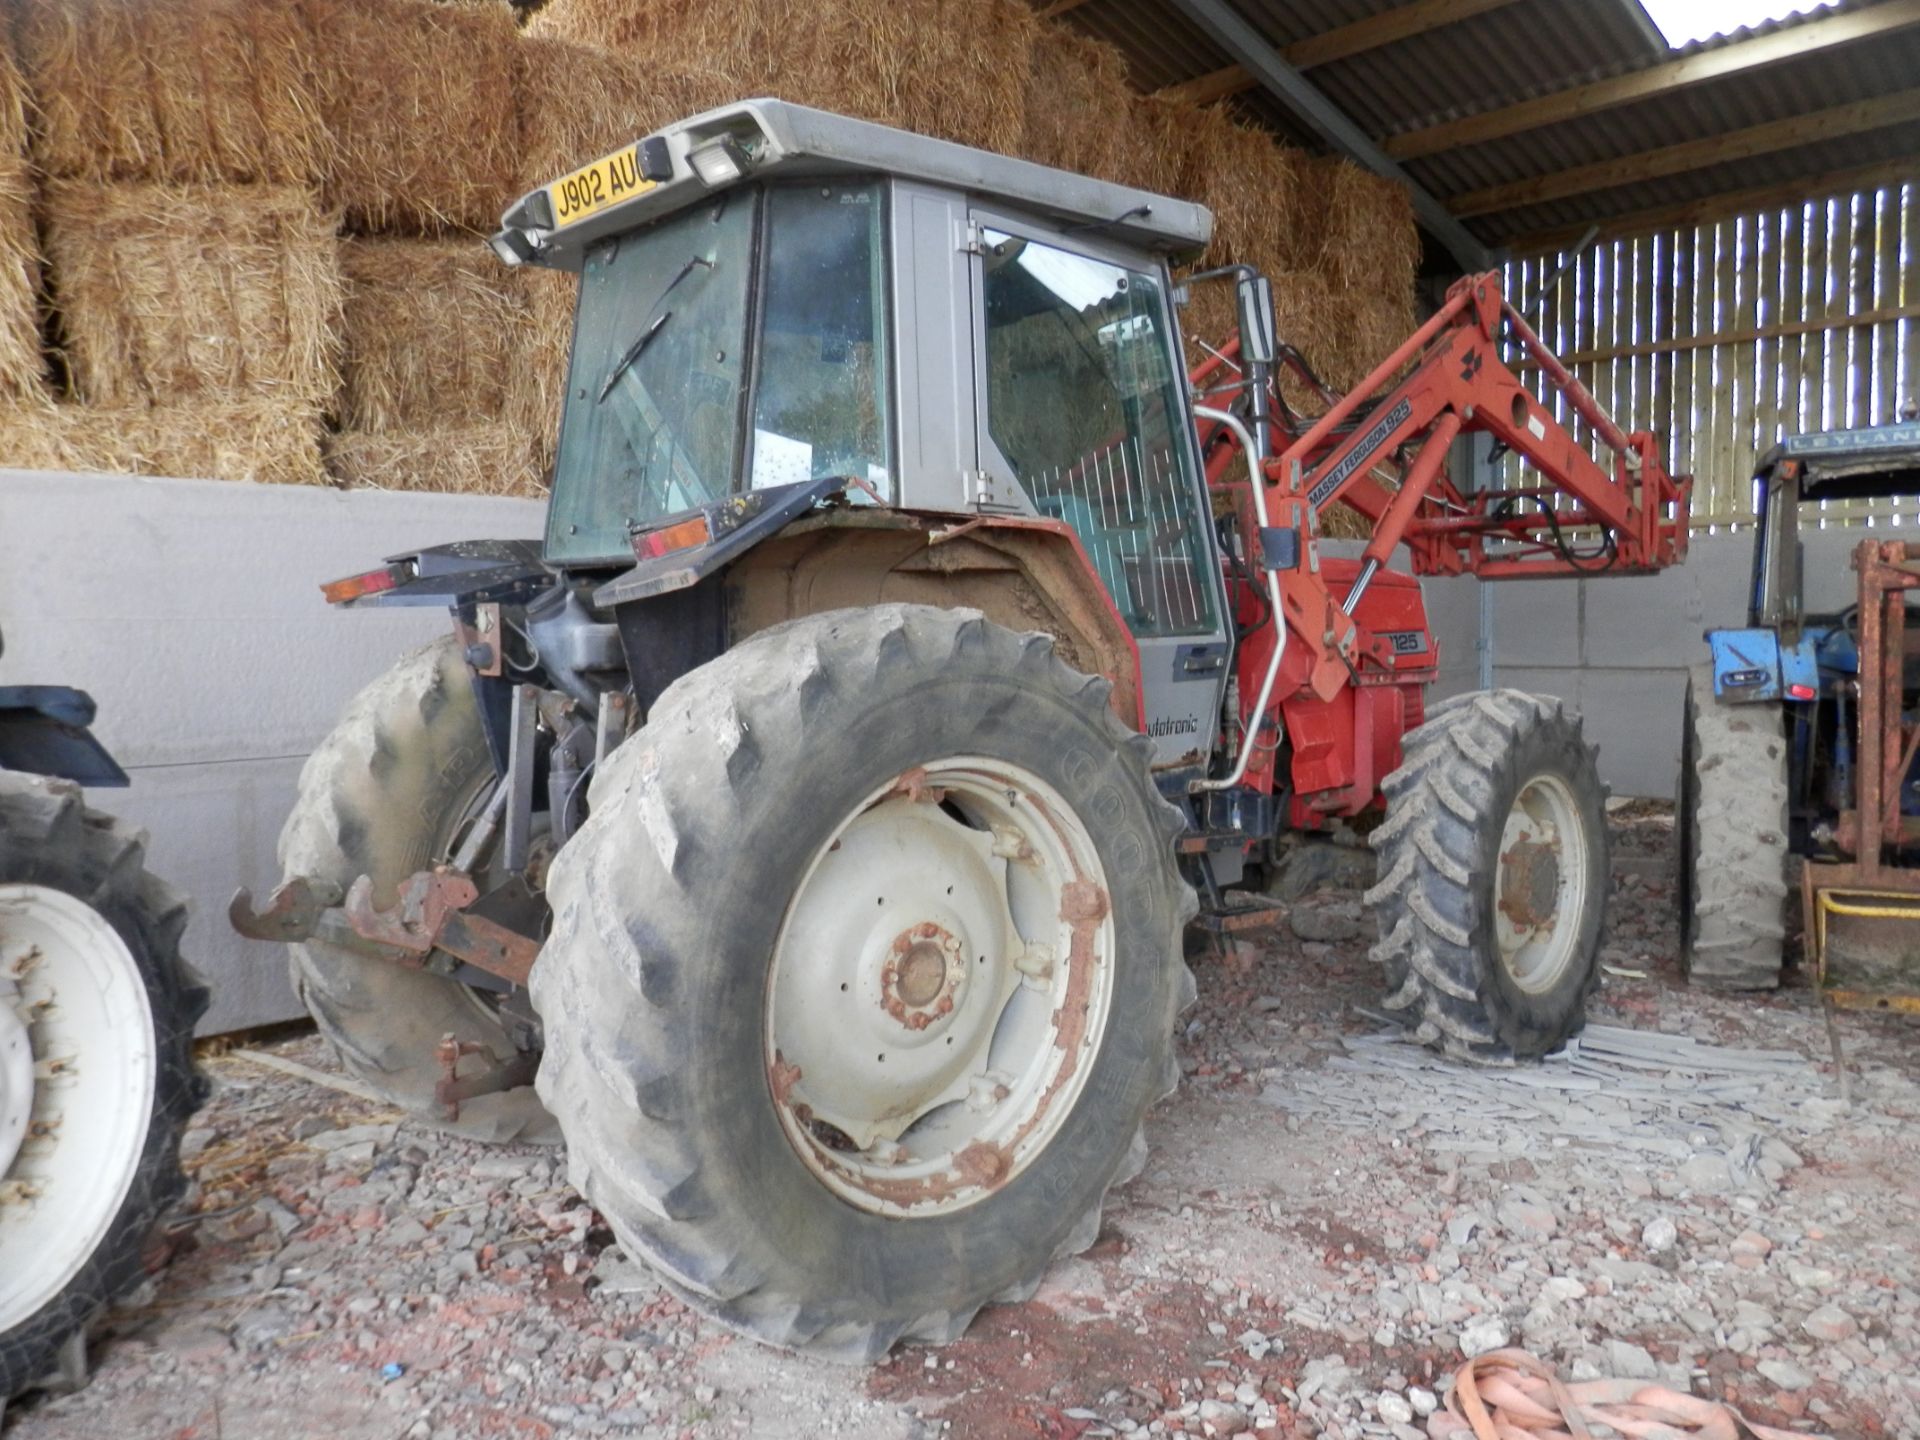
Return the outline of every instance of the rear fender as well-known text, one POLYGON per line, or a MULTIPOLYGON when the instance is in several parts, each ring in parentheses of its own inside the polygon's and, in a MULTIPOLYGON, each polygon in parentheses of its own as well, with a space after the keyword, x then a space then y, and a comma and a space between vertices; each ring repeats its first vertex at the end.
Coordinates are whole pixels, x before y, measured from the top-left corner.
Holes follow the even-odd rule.
POLYGON ((1817 634, 1804 630, 1797 644, 1783 645, 1777 632, 1764 628, 1709 631, 1707 637, 1711 653, 1716 698, 1722 703, 1779 703, 1789 698, 1801 701, 1816 699, 1820 690, 1817 634))
POLYGON ((89 787, 124 787, 130 782, 126 774, 89 729, 96 712, 95 702, 82 690, 54 686, 0 687, 0 769, 67 779, 89 787))

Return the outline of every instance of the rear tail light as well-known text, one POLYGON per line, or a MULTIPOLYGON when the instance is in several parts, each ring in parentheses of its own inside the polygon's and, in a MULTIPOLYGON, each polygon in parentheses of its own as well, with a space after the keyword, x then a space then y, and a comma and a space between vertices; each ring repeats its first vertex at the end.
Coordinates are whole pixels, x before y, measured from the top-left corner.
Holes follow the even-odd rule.
POLYGON ((1810 701, 1816 698, 1817 692, 1815 687, 1802 683, 1791 683, 1787 688, 1788 697, 1793 700, 1800 701, 1810 701))
POLYGON ((373 594, 393 589, 399 584, 399 578, 391 566, 344 578, 322 585, 323 596, 329 604, 343 604, 373 594))
POLYGON ((712 538, 707 518, 703 513, 674 524, 633 537, 632 545, 636 558, 643 561, 658 558, 671 553, 707 544, 712 538))

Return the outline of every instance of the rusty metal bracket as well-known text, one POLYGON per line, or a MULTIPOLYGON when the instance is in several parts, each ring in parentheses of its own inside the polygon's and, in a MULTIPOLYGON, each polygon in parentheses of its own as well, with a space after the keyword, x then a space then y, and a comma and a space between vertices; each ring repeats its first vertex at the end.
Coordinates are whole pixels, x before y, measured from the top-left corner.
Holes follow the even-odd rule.
POLYGON ((466 910, 479 896, 472 878, 448 866, 416 873, 401 885, 396 906, 384 911, 373 906, 371 877, 359 877, 342 898, 336 885, 296 877, 277 887, 264 909, 256 910, 249 890, 238 890, 229 905, 228 920, 238 933, 263 942, 296 943, 314 938, 414 968, 425 968, 427 957, 438 950, 520 987, 525 985, 541 941, 466 910))
POLYGON ((522 1051, 509 1060, 495 1060, 487 1046, 479 1042, 459 1040, 453 1033, 444 1035, 435 1052, 443 1074, 435 1086, 435 1099, 442 1119, 451 1122, 459 1120, 461 1104, 465 1101, 531 1084, 540 1061, 538 1052, 522 1051), (489 1058, 488 1068, 463 1077, 458 1074, 459 1060, 476 1054, 489 1058))
POLYGON ((541 942, 466 910, 479 896, 471 877, 446 867, 414 874, 401 887, 395 908, 383 911, 373 907, 371 877, 361 876, 348 891, 344 906, 347 921, 355 933, 370 941, 423 957, 439 949, 482 970, 524 987, 541 942))
POLYGON ((283 882, 273 891, 265 907, 256 909, 251 890, 243 886, 235 892, 227 909, 230 927, 245 937, 265 942, 294 943, 314 936, 325 911, 339 904, 342 897, 338 888, 326 882, 317 885, 303 877, 283 882))

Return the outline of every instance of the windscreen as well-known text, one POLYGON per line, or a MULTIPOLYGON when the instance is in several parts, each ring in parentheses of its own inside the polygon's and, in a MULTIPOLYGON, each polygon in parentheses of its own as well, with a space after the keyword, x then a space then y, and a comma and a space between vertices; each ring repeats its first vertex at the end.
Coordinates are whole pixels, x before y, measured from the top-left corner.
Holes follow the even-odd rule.
POLYGON ((756 195, 736 192, 595 248, 585 260, 548 523, 547 557, 560 563, 630 560, 629 531, 635 523, 684 510, 731 493, 740 470, 740 421, 756 195))

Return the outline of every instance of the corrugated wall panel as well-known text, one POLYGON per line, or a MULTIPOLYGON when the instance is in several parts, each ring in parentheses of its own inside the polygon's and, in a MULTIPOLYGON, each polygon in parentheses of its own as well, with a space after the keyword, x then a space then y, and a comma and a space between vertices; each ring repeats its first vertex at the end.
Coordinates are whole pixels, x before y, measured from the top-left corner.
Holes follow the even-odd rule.
MULTIPOLYGON (((1917 225, 1915 184, 1904 184, 1599 243, 1577 256, 1535 256, 1509 263, 1506 283, 1539 323, 1543 337, 1625 429, 1649 429, 1661 439, 1671 471, 1695 475, 1693 518, 1699 527, 1738 525, 1750 519, 1752 470, 1756 458, 1784 435, 1814 430, 1886 424, 1898 419, 1920 380, 1920 291, 1910 266, 1917 225), (1538 287, 1564 264, 1566 268, 1545 296, 1538 287)), ((1822 523, 1877 523, 1887 516, 1913 516, 1915 503, 1905 496, 1895 501, 1829 506, 1822 523)), ((1511 459, 1502 478, 1509 487, 1533 483, 1511 459)), ((1549 396, 1545 401, 1564 424, 1572 421, 1566 407, 1549 396)), ((1575 436, 1591 446, 1586 427, 1574 421, 1575 436)))

